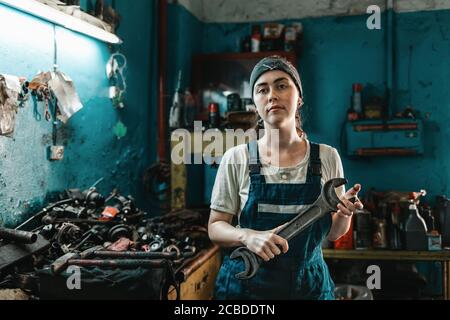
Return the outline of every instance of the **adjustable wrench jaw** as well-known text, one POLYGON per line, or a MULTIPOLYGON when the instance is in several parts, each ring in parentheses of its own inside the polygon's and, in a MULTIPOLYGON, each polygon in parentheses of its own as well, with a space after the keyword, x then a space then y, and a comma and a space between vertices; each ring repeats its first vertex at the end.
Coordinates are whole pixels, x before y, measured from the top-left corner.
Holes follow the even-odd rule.
POLYGON ((319 206, 329 212, 333 212, 337 210, 337 206, 341 201, 336 193, 335 189, 347 183, 347 179, 343 178, 336 178, 327 181, 324 185, 321 192, 321 197, 318 198, 314 204, 314 205, 319 206))
POLYGON ((240 258, 243 260, 245 267, 244 271, 235 274, 235 277, 240 280, 247 280, 253 278, 258 270, 260 265, 263 260, 256 254, 245 247, 239 247, 232 252, 229 259, 235 259, 240 258))
MULTIPOLYGON (((310 208, 305 211, 300 213, 278 232, 279 235, 284 237, 288 241, 314 222, 322 217, 329 212, 337 211, 337 205, 341 202, 334 189, 347 183, 347 180, 343 178, 336 178, 330 180, 325 183, 321 191, 321 194, 318 199, 314 202, 310 208)), ((256 254, 245 247, 239 247, 230 254, 230 259, 235 259, 240 258, 244 261, 245 270, 236 274, 235 277, 240 280, 246 280, 254 277, 260 266, 263 261, 263 259, 256 254)))

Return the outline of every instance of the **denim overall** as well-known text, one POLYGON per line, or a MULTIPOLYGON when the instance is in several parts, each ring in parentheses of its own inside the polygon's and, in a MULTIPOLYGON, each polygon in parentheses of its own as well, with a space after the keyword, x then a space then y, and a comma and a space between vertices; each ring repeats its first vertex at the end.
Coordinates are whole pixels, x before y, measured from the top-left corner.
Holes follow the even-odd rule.
MULTIPOLYGON (((328 300, 334 299, 334 284, 330 276, 328 268, 323 258, 321 246, 322 241, 327 235, 330 229, 332 221, 331 215, 329 213, 289 241, 289 252, 279 255, 267 262, 263 262, 254 277, 248 280, 237 280, 234 275, 245 269, 242 259, 232 260, 226 255, 216 280, 215 299, 295 299, 328 300)), ((248 146, 250 158, 249 164, 250 186, 248 199, 240 217, 240 227, 263 231, 273 229, 291 220, 296 214, 267 212, 261 204, 278 205, 304 205, 311 204, 319 197, 321 190, 321 164, 318 144, 310 144, 311 151, 306 180, 304 184, 266 184, 264 176, 260 173, 261 165, 256 141, 252 141, 248 146)))

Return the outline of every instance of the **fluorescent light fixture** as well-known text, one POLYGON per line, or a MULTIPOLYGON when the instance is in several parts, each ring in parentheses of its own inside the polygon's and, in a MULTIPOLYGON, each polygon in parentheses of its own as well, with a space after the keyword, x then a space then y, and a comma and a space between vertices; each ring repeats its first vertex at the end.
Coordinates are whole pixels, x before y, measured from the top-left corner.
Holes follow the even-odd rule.
POLYGON ((105 42, 113 44, 118 44, 122 43, 121 39, 116 35, 80 19, 74 17, 58 10, 52 7, 35 0, 0 0, 0 4, 4 4, 15 9, 19 10, 40 18, 51 22, 77 32, 82 33, 105 42))

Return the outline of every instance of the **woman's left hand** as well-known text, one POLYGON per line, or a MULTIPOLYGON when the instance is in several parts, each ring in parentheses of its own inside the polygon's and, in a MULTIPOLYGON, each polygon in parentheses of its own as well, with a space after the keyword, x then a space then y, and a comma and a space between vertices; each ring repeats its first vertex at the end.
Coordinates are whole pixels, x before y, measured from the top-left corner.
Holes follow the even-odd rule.
POLYGON ((349 189, 341 199, 342 203, 338 204, 337 209, 337 214, 343 217, 347 218, 352 216, 356 210, 360 210, 363 209, 363 205, 359 199, 358 194, 361 189, 361 185, 360 184, 356 184, 350 189, 349 189), (350 201, 349 199, 353 200, 355 201, 350 201))

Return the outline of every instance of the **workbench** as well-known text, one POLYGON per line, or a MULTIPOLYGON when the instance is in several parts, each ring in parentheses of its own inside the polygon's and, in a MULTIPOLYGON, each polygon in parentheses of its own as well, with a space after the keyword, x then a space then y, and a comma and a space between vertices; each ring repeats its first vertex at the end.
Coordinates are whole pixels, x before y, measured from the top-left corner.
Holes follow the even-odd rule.
MULTIPOLYGON (((216 245, 212 245, 211 247, 201 251, 189 262, 176 272, 176 277, 180 282, 180 300, 211 300, 213 297, 216 277, 221 266, 222 258, 220 248, 216 245)), ((174 288, 169 291, 169 300, 176 300, 176 292, 174 288)))
POLYGON ((323 249, 323 255, 325 259, 363 260, 374 260, 397 261, 419 262, 420 261, 438 261, 442 263, 442 276, 443 294, 445 300, 450 300, 450 251, 404 251, 382 250, 345 250, 323 249))

